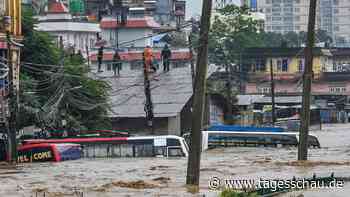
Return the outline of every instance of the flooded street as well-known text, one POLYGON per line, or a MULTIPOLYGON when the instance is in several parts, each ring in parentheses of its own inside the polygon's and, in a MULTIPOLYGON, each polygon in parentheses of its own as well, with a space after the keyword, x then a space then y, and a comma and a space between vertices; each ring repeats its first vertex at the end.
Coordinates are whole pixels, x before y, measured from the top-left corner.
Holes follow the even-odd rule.
MULTIPOLYGON (((186 174, 187 162, 186 158, 167 159, 163 158, 146 158, 142 159, 136 158, 81 160, 58 163, 37 163, 21 165, 11 168, 4 165, 0 167, 0 196, 13 197, 41 197, 45 193, 46 197, 76 196, 83 193, 83 197, 136 196, 204 196, 217 196, 217 193, 208 190, 208 182, 213 176, 222 179, 252 179, 257 180, 261 178, 270 179, 268 178, 290 179, 294 176, 298 178, 311 177, 314 173, 318 176, 329 176, 333 171, 336 177, 350 177, 350 124, 344 125, 324 125, 322 131, 311 132, 319 137, 322 149, 310 149, 310 162, 303 165, 294 162, 297 154, 297 148, 251 148, 241 147, 211 150, 202 155, 200 194, 190 194, 184 185, 186 174)), ((343 189, 328 189, 303 191, 304 197, 342 196, 346 197, 350 192, 350 183, 346 183, 343 189)), ((281 196, 296 196, 296 193, 289 193, 281 196)))

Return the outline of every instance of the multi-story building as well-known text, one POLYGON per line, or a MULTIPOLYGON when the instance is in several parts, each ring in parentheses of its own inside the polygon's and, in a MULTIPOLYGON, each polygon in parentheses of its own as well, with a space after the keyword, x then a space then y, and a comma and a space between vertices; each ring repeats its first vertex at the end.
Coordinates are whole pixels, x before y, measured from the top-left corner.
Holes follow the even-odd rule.
POLYGON ((0 65, 1 69, 0 70, 1 75, 0 82, 0 122, 4 122, 8 113, 7 108, 8 102, 6 98, 8 94, 8 87, 10 76, 5 72, 5 68, 9 68, 8 61, 9 56, 12 63, 12 72, 13 86, 15 95, 19 91, 19 87, 20 55, 20 44, 17 44, 22 40, 21 19, 21 0, 0 0, 0 16, 1 20, 0 27, 0 65), (7 32, 10 39, 7 39, 7 32))
POLYGON ((59 2, 55 2, 48 5, 48 10, 44 16, 38 17, 39 21, 36 28, 37 30, 47 32, 59 43, 61 37, 65 48, 73 48, 76 52, 80 51, 84 57, 87 57, 88 51, 95 47, 96 38, 96 34, 101 32, 101 30, 98 23, 90 22, 78 19, 73 18, 68 9, 63 3, 59 2))
MULTIPOLYGON (((243 57, 244 61, 243 64, 245 73, 247 74, 246 81, 244 88, 246 94, 255 95, 270 95, 271 91, 271 84, 270 67, 272 62, 274 78, 275 90, 275 94, 279 96, 301 96, 303 87, 302 80, 303 72, 305 65, 305 61, 303 48, 251 48, 245 50, 243 57)), ((311 93, 315 101, 320 100, 325 100, 330 103, 339 102, 347 104, 350 98, 350 66, 350 48, 314 48, 313 77, 311 93)))
MULTIPOLYGON (((269 32, 286 33, 291 31, 296 32, 307 31, 308 20, 309 2, 308 0, 262 0, 256 2, 257 10, 264 12, 266 14, 265 31, 269 32)), ((337 46, 345 46, 350 44, 350 21, 346 19, 350 16, 350 1, 344 0, 320 0, 317 9, 317 15, 316 28, 327 31, 337 46)))

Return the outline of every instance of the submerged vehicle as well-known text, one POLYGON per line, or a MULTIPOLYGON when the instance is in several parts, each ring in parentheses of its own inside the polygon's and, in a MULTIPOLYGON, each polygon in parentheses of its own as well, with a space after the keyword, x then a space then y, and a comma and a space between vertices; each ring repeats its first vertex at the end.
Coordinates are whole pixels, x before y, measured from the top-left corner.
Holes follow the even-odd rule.
MULTIPOLYGON (((271 146, 275 147, 282 146, 297 146, 299 142, 299 133, 293 132, 243 132, 221 131, 202 131, 202 142, 203 150, 214 147, 218 147, 223 146, 223 147, 234 146, 271 146)), ((317 137, 313 135, 308 135, 308 143, 309 147, 315 147, 319 148, 320 144, 317 137)))
POLYGON ((284 128, 280 127, 259 127, 249 126, 231 125, 213 125, 206 130, 209 131, 225 131, 250 132, 283 132, 285 131, 284 128))
POLYGON ((73 160, 80 159, 82 156, 82 150, 80 145, 78 144, 69 144, 65 143, 61 144, 45 143, 42 143, 38 144, 29 144, 23 145, 18 148, 17 158, 17 162, 19 163, 38 162, 57 162, 69 160, 73 160))
MULTIPOLYGON (((243 146, 249 147, 264 146, 278 147, 281 146, 297 146, 299 142, 299 133, 293 132, 257 132, 235 131, 202 131, 202 151, 206 150, 210 148, 220 147, 243 146)), ((317 137, 313 135, 309 135, 308 140, 309 147, 315 147, 319 148, 320 144, 317 137)), ((186 140, 189 145, 190 143, 190 134, 188 133, 183 136, 186 140)))
POLYGON ((156 136, 134 137, 122 137, 100 138, 77 138, 55 139, 39 139, 25 140, 21 143, 25 144, 60 143, 69 143, 80 144, 83 149, 83 157, 87 158, 120 157, 183 157, 181 156, 188 157, 188 147, 186 141, 181 137, 169 135, 164 136, 156 136))

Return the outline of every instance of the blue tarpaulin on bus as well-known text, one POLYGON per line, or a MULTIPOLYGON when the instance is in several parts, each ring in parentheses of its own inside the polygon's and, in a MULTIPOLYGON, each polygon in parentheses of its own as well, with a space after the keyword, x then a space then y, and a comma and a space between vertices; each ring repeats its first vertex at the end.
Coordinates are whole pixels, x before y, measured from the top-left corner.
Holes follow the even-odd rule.
POLYGON ((210 127, 206 130, 211 131, 239 131, 256 132, 284 132, 284 129, 280 127, 247 127, 236 125, 215 125, 210 127))

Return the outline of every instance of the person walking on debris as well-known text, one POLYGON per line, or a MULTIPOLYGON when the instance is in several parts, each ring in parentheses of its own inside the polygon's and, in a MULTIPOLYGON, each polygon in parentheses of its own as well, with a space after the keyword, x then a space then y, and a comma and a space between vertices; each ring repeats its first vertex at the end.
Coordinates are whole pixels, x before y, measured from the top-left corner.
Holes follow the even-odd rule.
POLYGON ((121 58, 118 51, 116 50, 113 57, 113 69, 114 75, 115 77, 118 73, 118 76, 120 76, 120 72, 122 64, 121 59, 121 58))
POLYGON ((102 72, 101 68, 103 57, 103 52, 104 48, 102 45, 98 50, 97 61, 98 59, 98 72, 102 72))
POLYGON ((147 46, 144 51, 143 55, 144 59, 145 68, 147 72, 151 72, 151 68, 154 66, 152 66, 153 62, 153 52, 151 47, 149 46, 147 46))
POLYGON ((167 72, 171 69, 169 68, 170 66, 171 50, 169 48, 167 44, 166 44, 162 50, 161 52, 161 56, 163 63, 163 68, 164 72, 167 72))

